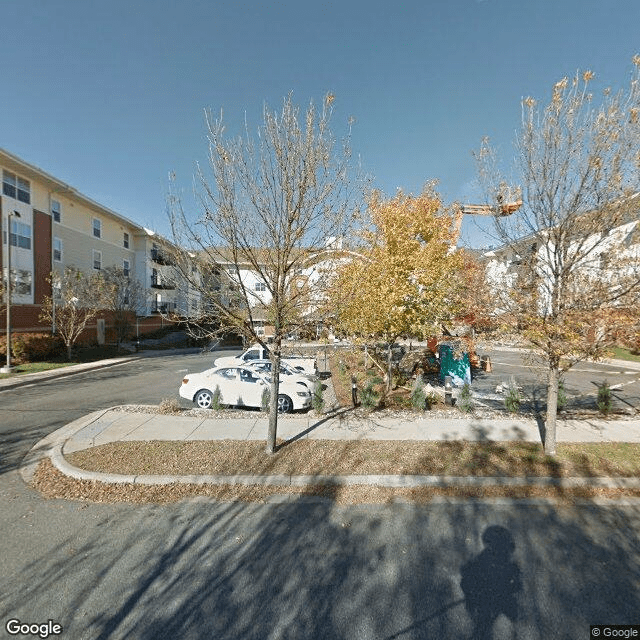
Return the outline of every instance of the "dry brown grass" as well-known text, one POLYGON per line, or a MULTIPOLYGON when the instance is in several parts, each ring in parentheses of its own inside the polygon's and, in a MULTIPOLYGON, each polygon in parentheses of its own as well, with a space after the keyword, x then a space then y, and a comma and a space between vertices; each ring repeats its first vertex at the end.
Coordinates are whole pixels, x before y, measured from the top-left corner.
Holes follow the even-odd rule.
POLYGON ((551 499, 556 502, 570 504, 578 500, 592 500, 596 498, 619 499, 623 497, 640 497, 640 490, 617 490, 586 487, 571 489, 563 489, 556 487, 443 487, 412 489, 384 488, 359 485, 346 487, 326 486, 291 487, 177 484, 165 485, 154 485, 108 484, 94 481, 76 480, 65 476, 55 469, 49 460, 45 459, 39 464, 33 479, 33 485, 46 497, 101 502, 170 503, 202 497, 220 501, 267 502, 275 496, 311 496, 329 499, 338 504, 382 504, 400 501, 424 504, 440 498, 461 499, 482 499, 501 498, 524 499, 551 499))
POLYGON ((285 444, 281 442, 275 455, 266 454, 263 441, 238 441, 234 440, 170 442, 164 441, 142 442, 114 442, 67 455, 70 464, 87 470, 121 474, 211 475, 215 474, 354 475, 446 475, 450 476, 557 477, 640 476, 640 444, 615 443, 601 444, 560 444, 556 458, 546 457, 540 445, 526 442, 404 441, 378 441, 364 440, 342 441, 304 439, 285 444))

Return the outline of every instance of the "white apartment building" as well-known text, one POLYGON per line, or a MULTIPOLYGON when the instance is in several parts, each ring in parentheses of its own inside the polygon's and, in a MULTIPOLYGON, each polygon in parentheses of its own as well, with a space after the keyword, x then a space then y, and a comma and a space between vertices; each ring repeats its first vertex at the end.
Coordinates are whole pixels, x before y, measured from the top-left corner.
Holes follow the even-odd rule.
MULTIPOLYGON (((150 316, 155 313, 179 311, 188 313, 193 296, 171 267, 171 261, 161 247, 169 245, 166 240, 123 216, 89 198, 67 184, 5 150, 0 149, 0 176, 2 180, 0 195, 0 224, 2 231, 0 258, 4 283, 7 276, 7 257, 10 250, 12 290, 12 329, 18 331, 46 331, 38 319, 44 297, 52 295, 48 278, 51 272, 73 266, 85 271, 100 270, 109 266, 119 267, 142 283, 146 293, 144 302, 138 310, 138 316, 150 316)), ((0 334, 6 331, 4 315, 0 313, 0 334)))

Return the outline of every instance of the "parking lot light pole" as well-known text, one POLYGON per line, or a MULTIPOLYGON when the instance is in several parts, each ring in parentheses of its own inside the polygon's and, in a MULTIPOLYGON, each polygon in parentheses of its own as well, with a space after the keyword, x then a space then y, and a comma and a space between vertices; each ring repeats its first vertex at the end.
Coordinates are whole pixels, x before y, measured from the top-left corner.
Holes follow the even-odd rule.
POLYGON ((0 368, 0 373, 11 373, 16 368, 11 365, 11 220, 13 216, 20 218, 20 213, 14 210, 13 213, 9 212, 7 218, 7 262, 6 291, 5 295, 6 301, 6 366, 0 368))

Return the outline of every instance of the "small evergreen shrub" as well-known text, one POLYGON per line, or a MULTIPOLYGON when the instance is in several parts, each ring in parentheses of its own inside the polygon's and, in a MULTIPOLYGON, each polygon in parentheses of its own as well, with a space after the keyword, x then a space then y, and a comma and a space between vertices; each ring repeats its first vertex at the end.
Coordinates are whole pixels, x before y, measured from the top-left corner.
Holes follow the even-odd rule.
POLYGON ((374 388, 374 384, 373 380, 369 381, 360 394, 360 401, 362 405, 366 408, 371 409, 377 407, 380 399, 380 395, 374 388))
POLYGON ((266 386, 262 393, 261 402, 261 410, 265 413, 269 411, 270 397, 270 389, 266 386))
POLYGON ((221 392, 218 384, 216 387, 212 395, 211 406, 211 410, 220 410, 221 408, 220 397, 221 399, 221 392))
POLYGON ((312 393, 312 406, 314 410, 318 413, 322 413, 324 406, 324 401, 323 392, 324 394, 323 385, 319 382, 315 384, 312 393))
POLYGON ((470 413, 473 409, 473 403, 471 395, 471 389, 469 384, 465 383, 461 389, 458 401, 458 405, 461 411, 465 413, 470 413))
POLYGON ((599 410, 602 414, 606 415, 611 412, 612 404, 612 396, 610 387, 608 382, 605 380, 598 388, 597 406, 599 410))
POLYGON ((566 390, 564 384, 564 380, 560 379, 558 385, 557 404, 557 408, 560 412, 566 408, 568 400, 566 390))
POLYGON ((427 395, 423 386, 419 383, 414 389, 411 395, 411 405, 415 408, 423 411, 426 407, 427 401, 427 395))
POLYGON ((515 379, 512 377, 506 392, 505 400, 504 400, 506 409, 511 413, 517 413, 520 409, 521 402, 522 400, 521 395, 516 383, 515 379))

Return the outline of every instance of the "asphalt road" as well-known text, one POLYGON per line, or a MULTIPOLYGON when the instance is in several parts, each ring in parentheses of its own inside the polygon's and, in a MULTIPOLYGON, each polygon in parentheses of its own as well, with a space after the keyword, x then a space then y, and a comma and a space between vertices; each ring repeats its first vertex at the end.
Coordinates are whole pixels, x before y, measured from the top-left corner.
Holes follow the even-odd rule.
POLYGON ((0 473, 15 468, 26 453, 36 442, 58 428, 93 411, 121 404, 158 404, 164 399, 178 399, 178 390, 184 372, 202 370, 208 367, 215 357, 232 352, 226 351, 207 354, 172 355, 145 358, 99 370, 81 373, 63 378, 40 382, 10 390, 0 392, 0 473))
MULTIPOLYGON (((631 367, 619 360, 612 364, 607 363, 580 362, 564 374, 564 382, 570 407, 595 409, 599 385, 606 381, 612 389, 614 409, 628 411, 640 408, 640 369, 631 367)), ((546 404, 546 369, 542 363, 524 363, 524 353, 507 349, 491 351, 492 373, 478 372, 472 384, 473 390, 487 396, 495 396, 486 403, 492 407, 505 406, 501 396, 494 394, 497 384, 507 385, 513 376, 517 385, 522 388, 523 396, 534 409, 543 410, 546 404)))
POLYGON ((173 505, 114 505, 43 499, 23 483, 14 467, 23 452, 48 431, 92 410, 122 403, 156 403, 175 394, 183 372, 207 367, 201 355, 152 359, 1 393, 0 548, 0 637, 11 637, 4 627, 9 618, 29 623, 59 622, 67 639, 325 638, 366 639, 468 638, 587 639, 590 624, 640 624, 640 504, 624 504, 561 506, 543 502, 503 501, 448 501, 420 507, 406 504, 347 507, 325 500, 301 498, 278 504, 219 504, 201 499, 173 505), (493 623, 493 637, 486 628, 493 623))
POLYGON ((102 505, 60 501, 45 501, 17 486, 9 495, 1 495, 0 544, 3 559, 0 586, 0 621, 45 622, 50 619, 63 626, 64 636, 76 640, 121 638, 145 640, 318 638, 354 640, 501 638, 586 640, 591 624, 640 624, 640 508, 636 505, 561 507, 540 503, 463 501, 420 507, 404 505, 340 507, 327 500, 298 499, 285 504, 215 504, 204 500, 166 506, 102 505), (20 509, 5 509, 12 498, 21 505, 20 509), (494 622, 493 636, 485 631, 494 622))

